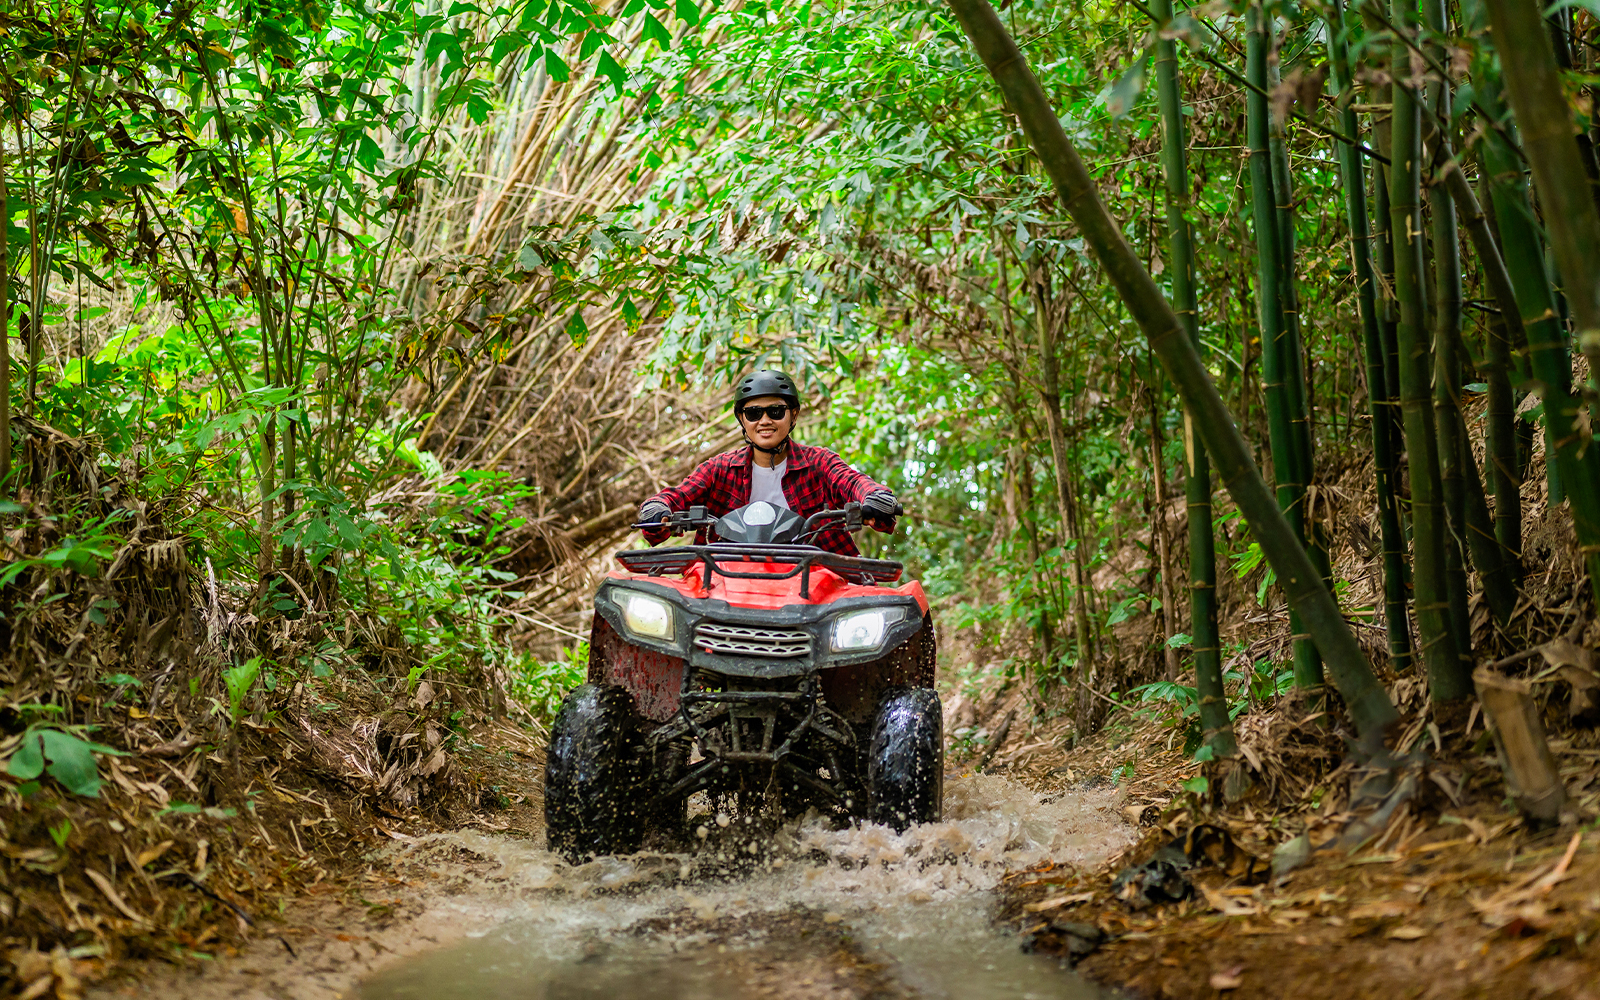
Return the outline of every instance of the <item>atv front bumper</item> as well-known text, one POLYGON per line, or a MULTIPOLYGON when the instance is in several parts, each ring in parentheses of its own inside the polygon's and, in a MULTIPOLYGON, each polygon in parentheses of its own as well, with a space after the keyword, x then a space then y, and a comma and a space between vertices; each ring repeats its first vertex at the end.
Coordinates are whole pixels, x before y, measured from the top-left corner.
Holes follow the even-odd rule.
POLYGON ((691 668, 734 677, 770 679, 804 676, 824 669, 873 662, 915 635, 923 626, 923 610, 914 596, 889 592, 846 598, 825 604, 797 604, 775 609, 742 608, 718 599, 690 598, 674 587, 638 578, 607 579, 596 594, 596 612, 625 642, 662 655, 686 661, 691 668), (667 605, 670 624, 664 635, 647 634, 630 625, 627 604, 637 594, 667 605), (850 618, 869 613, 881 613, 883 626, 864 629, 872 644, 840 648, 838 629, 850 618))

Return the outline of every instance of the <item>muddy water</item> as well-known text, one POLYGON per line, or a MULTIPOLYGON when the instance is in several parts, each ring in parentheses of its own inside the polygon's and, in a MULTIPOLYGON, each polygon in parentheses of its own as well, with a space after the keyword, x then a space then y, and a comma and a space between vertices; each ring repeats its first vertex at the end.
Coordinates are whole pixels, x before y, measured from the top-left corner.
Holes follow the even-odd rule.
POLYGON ((819 822, 802 822, 759 840, 709 822, 701 849, 687 854, 648 853, 572 867, 526 843, 464 834, 446 835, 471 851, 495 857, 512 891, 497 925, 458 944, 399 961, 365 980, 356 994, 364 1000, 536 1000, 730 997, 906 997, 986 1000, 1005 998, 1092 998, 1102 994, 1052 961, 1024 954, 1014 933, 993 927, 994 888, 1006 871, 1044 860, 1090 865, 1126 843, 1130 836, 1105 792, 1071 792, 1044 799, 1003 778, 979 776, 947 781, 944 820, 897 835, 881 826, 834 830, 819 822))

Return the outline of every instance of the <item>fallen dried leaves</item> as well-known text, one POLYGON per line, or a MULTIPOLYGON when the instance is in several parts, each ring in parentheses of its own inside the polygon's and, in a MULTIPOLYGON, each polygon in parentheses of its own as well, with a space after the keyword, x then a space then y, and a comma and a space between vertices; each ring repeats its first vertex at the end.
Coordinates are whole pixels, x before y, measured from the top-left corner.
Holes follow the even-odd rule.
POLYGON ((1092 901, 1097 893, 1090 891, 1054 897, 1034 903, 1027 904, 1022 908, 1027 912, 1038 913, 1059 908, 1077 903, 1092 901))

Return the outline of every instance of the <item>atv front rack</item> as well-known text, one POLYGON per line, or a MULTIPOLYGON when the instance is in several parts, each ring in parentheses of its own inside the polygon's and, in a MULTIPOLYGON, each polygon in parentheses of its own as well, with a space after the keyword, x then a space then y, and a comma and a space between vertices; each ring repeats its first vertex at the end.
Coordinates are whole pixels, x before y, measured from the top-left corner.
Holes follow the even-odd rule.
POLYGON ((616 558, 627 570, 652 576, 687 572, 697 561, 703 565, 703 586, 709 588, 714 574, 736 579, 786 579, 801 575, 800 598, 809 599, 810 573, 813 567, 820 567, 833 572, 851 583, 865 585, 898 581, 904 565, 897 561, 845 556, 808 545, 768 545, 733 543, 713 543, 704 545, 675 546, 662 549, 628 550, 617 553, 616 558), (741 571, 724 568, 718 560, 733 563, 767 562, 789 567, 780 571, 741 571))

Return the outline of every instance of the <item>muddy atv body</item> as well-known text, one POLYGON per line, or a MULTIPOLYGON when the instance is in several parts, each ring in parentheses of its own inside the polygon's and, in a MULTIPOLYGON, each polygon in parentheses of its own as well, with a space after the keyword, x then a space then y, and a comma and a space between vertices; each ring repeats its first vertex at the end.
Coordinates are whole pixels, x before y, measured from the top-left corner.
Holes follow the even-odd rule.
POLYGON ((933 689, 935 644, 927 597, 915 581, 892 587, 904 570, 899 562, 836 555, 806 542, 824 527, 861 528, 859 504, 802 519, 789 511, 758 501, 716 519, 698 508, 672 515, 674 532, 709 528, 718 541, 617 553, 619 564, 597 591, 587 683, 567 696, 554 724, 547 754, 545 808, 551 848, 574 860, 635 850, 649 831, 683 831, 692 800, 720 817, 797 815, 812 807, 843 820, 866 820, 903 828, 939 818, 944 763, 940 703, 933 689))

